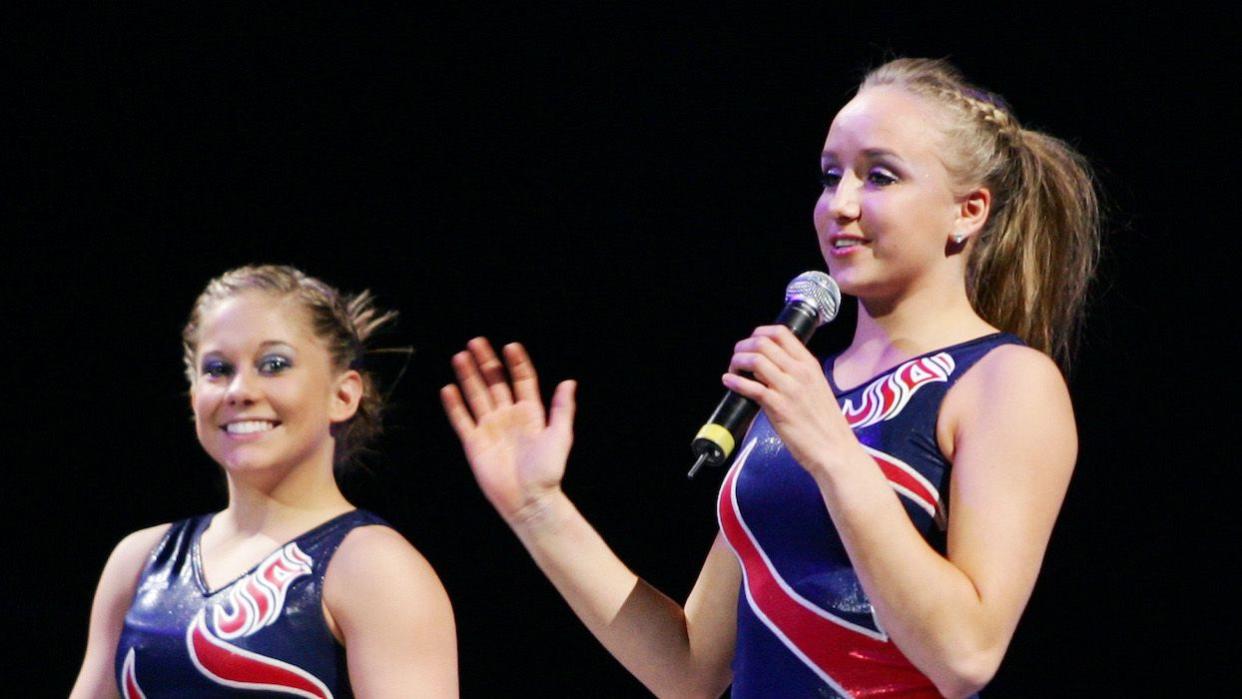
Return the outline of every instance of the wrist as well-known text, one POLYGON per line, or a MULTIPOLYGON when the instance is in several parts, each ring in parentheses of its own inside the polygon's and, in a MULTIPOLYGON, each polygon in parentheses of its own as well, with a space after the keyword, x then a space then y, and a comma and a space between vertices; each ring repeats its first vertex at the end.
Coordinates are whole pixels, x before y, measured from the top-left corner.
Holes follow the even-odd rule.
POLYGON ((804 468, 821 488, 834 486, 835 482, 835 475, 839 472, 840 466, 839 460, 832 455, 826 454, 816 454, 804 464, 804 468))
POLYGON ((556 528, 558 522, 562 520, 569 501, 558 484, 547 489, 532 497, 505 518, 508 525, 522 539, 534 538, 556 528))
POLYGON ((865 463, 870 461, 857 436, 838 412, 820 417, 814 425, 814 430, 792 441, 801 448, 790 447, 796 459, 820 486, 831 484, 843 474, 849 473, 861 458, 865 463))
POLYGON ((804 466, 821 488, 840 487, 843 480, 847 480, 854 474, 867 471, 874 468, 874 463, 870 456, 856 443, 833 449, 825 449, 813 455, 804 466))

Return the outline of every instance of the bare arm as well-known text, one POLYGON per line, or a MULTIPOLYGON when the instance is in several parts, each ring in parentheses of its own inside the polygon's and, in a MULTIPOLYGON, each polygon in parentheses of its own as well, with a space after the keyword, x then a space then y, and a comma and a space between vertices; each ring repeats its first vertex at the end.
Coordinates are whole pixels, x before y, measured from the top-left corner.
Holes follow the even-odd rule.
POLYGON ((734 651, 736 628, 736 603, 741 570, 721 537, 717 537, 684 608, 626 568, 565 495, 558 493, 540 505, 540 513, 514 525, 515 531, 541 569, 590 631, 625 667, 657 696, 718 697, 730 683, 729 665, 734 651))
POLYGON ((947 558, 930 548, 915 529, 887 481, 857 440, 841 415, 817 361, 796 340, 775 330, 762 329, 740 345, 732 369, 755 373, 753 382, 731 373, 724 383, 758 400, 796 459, 817 479, 828 510, 883 627, 906 656, 948 696, 965 696, 981 688, 994 675, 1032 590, 1076 458, 1076 436, 1068 392, 1053 363, 1035 350, 1005 346, 993 351, 956 385, 941 409, 953 462, 947 558))
POLYGON ((106 564, 99 583, 92 606, 86 652, 80 671, 70 695, 71 699, 106 698, 119 697, 113 662, 125 618, 135 591, 138 577, 148 556, 170 525, 164 524, 130 534, 115 547, 106 564))
POLYGON ((324 577, 324 605, 343 636, 351 684, 357 697, 458 697, 456 639, 453 615, 448 596, 431 566, 400 534, 386 527, 362 527, 350 532, 334 556, 324 577))
POLYGON ((475 339, 453 361, 459 386, 444 387, 442 397, 448 417, 461 440, 480 487, 584 624, 621 663, 655 694, 662 696, 719 696, 729 684, 736 626, 735 607, 741 572, 721 539, 717 539, 684 608, 630 572, 562 492, 560 484, 572 439, 573 384, 565 381, 557 387, 546 419, 533 366, 522 348, 514 343, 504 348, 511 384, 501 363, 485 340, 475 339))

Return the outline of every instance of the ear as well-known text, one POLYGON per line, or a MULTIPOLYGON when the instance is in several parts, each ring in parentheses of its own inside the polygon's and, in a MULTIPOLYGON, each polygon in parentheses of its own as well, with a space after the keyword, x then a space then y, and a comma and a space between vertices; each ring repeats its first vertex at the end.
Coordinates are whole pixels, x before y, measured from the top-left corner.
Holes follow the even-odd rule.
POLYGON ((348 370, 340 374, 336 379, 331 397, 331 403, 329 409, 329 418, 334 423, 339 423, 347 421, 355 415, 362 399, 364 390, 363 379, 357 370, 348 370))
POLYGON ((961 243, 967 242, 981 231, 987 220, 990 210, 992 196, 990 190, 985 187, 979 187, 967 193, 957 201, 957 214, 951 236, 954 242, 961 243))

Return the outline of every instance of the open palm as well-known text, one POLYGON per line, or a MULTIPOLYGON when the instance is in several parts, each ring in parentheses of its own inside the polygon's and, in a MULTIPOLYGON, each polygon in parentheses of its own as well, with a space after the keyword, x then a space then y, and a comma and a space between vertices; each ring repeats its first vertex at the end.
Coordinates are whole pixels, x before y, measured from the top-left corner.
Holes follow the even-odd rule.
POLYGON ((546 495, 559 489, 572 440, 574 404, 572 381, 562 382, 555 391, 549 412, 545 413, 534 368, 524 349, 515 343, 504 346, 504 365, 485 338, 477 338, 467 343, 467 349, 454 356, 452 361, 458 384, 443 387, 441 396, 449 421, 460 438, 474 474, 486 497, 508 522, 521 517, 523 512, 546 495))

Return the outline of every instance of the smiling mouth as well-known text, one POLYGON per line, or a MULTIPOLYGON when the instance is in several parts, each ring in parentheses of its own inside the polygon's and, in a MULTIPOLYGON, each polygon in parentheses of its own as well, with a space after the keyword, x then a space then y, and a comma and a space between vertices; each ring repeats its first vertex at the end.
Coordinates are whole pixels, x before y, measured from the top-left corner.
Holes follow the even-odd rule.
POLYGON ((837 238, 831 241, 831 248, 835 250, 845 249, 864 245, 867 241, 857 238, 846 238, 837 238))
POLYGON ((223 426, 223 430, 227 433, 233 435, 245 435, 261 433, 269 431, 275 428, 279 423, 274 421, 260 420, 248 420, 229 423, 223 426))

